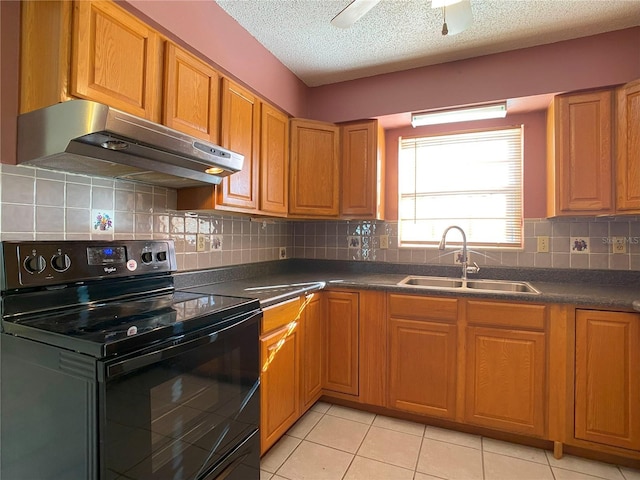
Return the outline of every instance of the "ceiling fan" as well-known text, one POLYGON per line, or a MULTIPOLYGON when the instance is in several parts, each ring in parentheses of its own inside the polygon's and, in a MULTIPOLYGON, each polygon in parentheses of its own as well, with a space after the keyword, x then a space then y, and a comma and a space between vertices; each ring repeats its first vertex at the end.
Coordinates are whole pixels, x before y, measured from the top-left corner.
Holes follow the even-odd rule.
MULTIPOLYGON (((443 22, 442 35, 454 35, 463 31, 471 24, 473 18, 470 4, 470 0, 431 0, 432 8, 442 8, 443 16, 443 22)), ((381 0, 353 0, 331 20, 331 24, 340 28, 348 28, 365 15, 370 10, 378 4, 381 0)))

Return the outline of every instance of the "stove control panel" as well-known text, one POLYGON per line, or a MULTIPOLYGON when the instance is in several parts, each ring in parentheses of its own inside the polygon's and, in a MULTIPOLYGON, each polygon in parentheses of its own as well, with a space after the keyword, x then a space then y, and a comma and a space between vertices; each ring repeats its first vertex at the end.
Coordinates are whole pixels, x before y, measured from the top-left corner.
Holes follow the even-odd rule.
POLYGON ((2 242, 1 261, 4 275, 2 290, 72 283, 111 277, 132 276, 171 272, 177 269, 174 244, 172 240, 125 240, 123 241, 54 241, 2 242))

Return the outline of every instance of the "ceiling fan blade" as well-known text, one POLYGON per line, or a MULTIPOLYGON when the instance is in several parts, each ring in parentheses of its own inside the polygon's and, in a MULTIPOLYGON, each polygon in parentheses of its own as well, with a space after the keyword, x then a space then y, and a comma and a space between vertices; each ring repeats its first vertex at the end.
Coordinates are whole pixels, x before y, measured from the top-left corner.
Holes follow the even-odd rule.
POLYGON ((349 28, 357 21, 376 5, 381 1, 379 0, 354 0, 331 20, 331 24, 336 27, 343 28, 349 28))
POLYGON ((471 24, 473 19, 470 2, 469 0, 463 0, 445 7, 444 6, 445 11, 446 21, 448 29, 448 35, 455 35, 467 29, 471 24))

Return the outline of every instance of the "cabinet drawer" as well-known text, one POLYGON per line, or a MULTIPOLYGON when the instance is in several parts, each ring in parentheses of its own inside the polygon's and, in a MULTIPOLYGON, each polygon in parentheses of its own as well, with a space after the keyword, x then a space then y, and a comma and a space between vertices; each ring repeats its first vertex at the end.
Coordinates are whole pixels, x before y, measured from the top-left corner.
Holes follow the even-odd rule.
POLYGON ((456 322, 457 318, 458 300, 451 298, 439 298, 413 295, 393 294, 389 294, 389 313, 391 317, 423 319, 431 319, 441 321, 456 322))
POLYGON ((537 330, 544 330, 545 326, 546 310, 546 306, 542 305, 536 305, 515 303, 482 301, 474 301, 472 300, 467 302, 467 320, 469 324, 500 326, 518 328, 523 328, 537 330))
POLYGON ((299 314, 300 298, 295 298, 288 301, 277 304, 263 309, 263 317, 261 327, 261 334, 271 331, 284 325, 296 319, 299 314))

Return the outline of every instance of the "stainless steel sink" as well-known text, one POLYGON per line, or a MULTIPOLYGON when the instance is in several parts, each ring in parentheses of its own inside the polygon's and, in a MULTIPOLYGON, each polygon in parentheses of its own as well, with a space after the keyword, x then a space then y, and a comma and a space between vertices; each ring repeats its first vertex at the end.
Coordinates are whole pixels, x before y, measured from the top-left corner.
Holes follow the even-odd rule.
POLYGON ((465 280, 457 278, 443 277, 415 276, 408 276, 397 284, 401 286, 408 286, 429 289, 458 290, 489 291, 496 293, 520 293, 539 294, 539 292, 529 284, 525 282, 490 280, 465 280))
POLYGON ((485 290, 497 292, 533 293, 538 294, 537 290, 527 283, 522 282, 504 281, 480 280, 466 281, 466 288, 477 290, 485 290))
POLYGON ((461 288, 464 282, 460 279, 440 277, 410 276, 408 276, 397 284, 400 285, 404 285, 428 288, 441 288, 452 289, 461 288))

